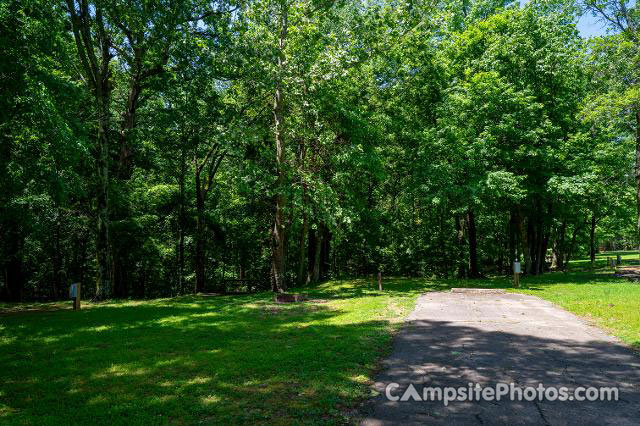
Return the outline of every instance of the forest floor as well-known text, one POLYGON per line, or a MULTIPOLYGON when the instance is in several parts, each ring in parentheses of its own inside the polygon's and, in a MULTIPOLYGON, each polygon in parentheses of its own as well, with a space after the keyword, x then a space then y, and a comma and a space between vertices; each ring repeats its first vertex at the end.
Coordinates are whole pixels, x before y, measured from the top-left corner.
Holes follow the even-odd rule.
MULTIPOLYGON (((359 403, 371 395, 371 381, 382 359, 391 352, 391 339, 422 293, 460 287, 510 288, 511 279, 457 280, 400 279, 384 278, 384 290, 380 293, 373 279, 333 281, 305 291, 312 300, 298 304, 275 304, 270 293, 213 297, 187 296, 168 299, 83 304, 81 312, 54 309, 71 304, 0 305, 0 424, 35 424, 84 423, 105 424, 146 423, 171 424, 218 423, 353 423, 359 403)), ((640 350, 640 284, 614 277, 612 271, 583 269, 581 262, 575 262, 573 272, 548 274, 538 277, 523 277, 519 291, 546 299, 596 324, 640 350)), ((597 267, 605 266, 607 254, 599 256, 597 267)), ((638 259, 635 253, 624 257, 638 259)))

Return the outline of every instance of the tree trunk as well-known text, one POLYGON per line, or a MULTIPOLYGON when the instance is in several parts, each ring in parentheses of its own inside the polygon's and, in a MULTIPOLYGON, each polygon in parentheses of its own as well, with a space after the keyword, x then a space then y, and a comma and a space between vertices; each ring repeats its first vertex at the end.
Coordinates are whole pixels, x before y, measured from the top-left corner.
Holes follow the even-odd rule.
POLYGON ((313 282, 313 271, 315 258, 316 248, 316 242, 317 236, 315 230, 311 227, 309 227, 308 237, 307 242, 308 246, 307 255, 307 276, 306 283, 308 284, 313 282))
POLYGON ((132 149, 130 141, 130 133, 135 127, 135 120, 139 97, 141 92, 141 86, 139 80, 139 75, 132 76, 131 86, 129 92, 126 108, 123 114, 119 137, 120 152, 119 155, 118 172, 119 178, 125 180, 130 179, 133 170, 132 161, 132 149))
POLYGON ((244 280, 245 278, 244 258, 244 254, 242 249, 239 249, 238 258, 238 277, 240 280, 244 280))
POLYGON ((339 276, 338 266, 337 259, 337 255, 336 251, 338 251, 334 249, 332 252, 332 275, 334 279, 337 279, 339 276))
POLYGON ((531 259, 529 245, 530 244, 529 240, 528 225, 529 219, 527 219, 527 229, 525 229, 524 219, 521 211, 519 209, 518 214, 518 225, 517 223, 519 233, 522 256, 524 264, 524 271, 525 273, 529 272, 531 263, 531 259))
POLYGON ((178 232, 179 233, 178 240, 178 287, 180 294, 184 294, 184 268, 185 264, 184 259, 185 222, 185 192, 186 158, 186 148, 183 141, 182 148, 181 146, 179 185, 179 201, 178 232))
POLYGON ((521 261, 521 254, 524 255, 523 231, 522 222, 522 217, 520 207, 518 206, 512 210, 513 220, 513 224, 514 253, 514 261, 521 261))
MULTIPOLYGON (((130 179, 133 172, 131 138, 131 133, 135 127, 135 117, 138 105, 138 99, 141 92, 141 86, 139 82, 139 73, 132 77, 127 103, 121 121, 118 141, 120 149, 119 158, 115 177, 121 190, 128 187, 123 183, 130 179)), ((134 268, 134 263, 129 253, 128 247, 114 244, 112 248, 113 272, 113 296, 121 298, 128 297, 130 285, 130 273, 134 268)), ((127 202, 114 208, 116 216, 112 215, 112 219, 120 221, 129 221, 131 216, 131 206, 127 202)), ((125 228, 110 236, 116 241, 129 241, 134 238, 129 231, 125 228)), ((138 70, 140 66, 139 59, 135 58, 138 70)))
POLYGON ((476 230, 475 217, 472 209, 470 207, 467 211, 467 226, 469 237, 469 272, 470 278, 478 278, 479 276, 478 264, 477 251, 477 237, 476 230))
POLYGON ((550 233, 546 226, 546 222, 545 217, 552 217, 552 205, 548 204, 548 209, 545 213, 542 203, 538 203, 538 210, 536 232, 536 252, 535 275, 543 274, 546 266, 546 254, 550 237, 550 233))
POLYGON ((526 249, 525 253, 526 265, 526 273, 528 274, 535 275, 537 261, 536 250, 536 228, 533 217, 527 217, 526 236, 526 241, 525 245, 526 249))
POLYGON ((308 217, 303 205, 303 222, 300 237, 299 246, 299 254, 298 285, 303 286, 305 283, 306 278, 305 269, 306 250, 305 249, 306 238, 308 233, 308 217))
MULTIPOLYGON (((446 279, 450 278, 449 277, 449 266, 450 260, 447 252, 446 243, 445 222, 445 217, 446 215, 443 207, 438 209, 437 209, 436 213, 438 217, 437 224, 438 222, 438 240, 436 256, 440 261, 440 275, 446 279)), ((377 272, 380 273, 380 268, 378 265, 377 272)))
POLYGON ((111 246, 109 230, 109 122, 109 114, 112 89, 110 62, 113 57, 110 38, 106 36, 102 7, 96 5, 91 12, 88 2, 76 2, 72 0, 66 0, 67 8, 77 50, 79 62, 90 92, 96 102, 96 124, 97 128, 96 147, 96 160, 95 165, 97 185, 95 190, 97 211, 96 218, 96 254, 97 266, 96 299, 104 299, 110 297, 112 293, 112 267, 111 246))
POLYGON ((284 212, 286 201, 284 184, 285 178, 285 153, 283 124, 284 116, 283 93, 283 85, 285 58, 284 50, 288 24, 288 6, 283 3, 281 6, 280 23, 279 48, 277 61, 278 75, 274 97, 273 109, 274 127, 274 136, 276 148, 276 162, 277 174, 275 204, 275 211, 270 240, 271 250, 271 265, 273 289, 276 293, 286 291, 285 268, 285 233, 284 212))
POLYGON ((195 178, 196 200, 196 231, 195 240, 196 244, 195 251, 195 272, 196 276, 195 293, 203 292, 205 287, 205 235, 206 229, 204 219, 204 209, 205 207, 203 189, 200 175, 200 171, 196 168, 195 178))
POLYGON ((507 274, 511 273, 510 272, 511 264, 518 259, 517 246, 517 234, 516 215, 513 210, 510 213, 508 228, 509 239, 508 240, 508 263, 507 274))
MULTIPOLYGON (((126 298, 129 294, 129 272, 131 268, 127 251, 127 246, 123 247, 118 244, 113 244, 111 254, 112 258, 113 296, 117 298, 126 298)), ((127 242, 128 233, 118 233, 111 236, 112 240, 120 238, 127 242)), ((125 220, 129 215, 128 213, 119 217, 119 220, 125 220)))
POLYGON ((59 296, 62 285, 62 269, 63 259, 61 249, 61 238, 60 209, 56 207, 56 220, 55 224, 53 248, 52 265, 53 269, 52 292, 52 299, 57 300, 59 296))
POLYGON ((323 225, 323 237, 321 249, 320 279, 323 280, 329 278, 330 262, 330 248, 332 235, 328 227, 323 225))
POLYGON ((7 288, 8 300, 18 302, 22 301, 23 291, 23 284, 22 263, 18 256, 12 256, 5 265, 5 281, 7 288))
POLYGON ((563 270, 564 264, 564 250, 566 230, 566 222, 567 221, 563 220, 557 235, 554 241, 552 250, 553 256, 552 264, 551 268, 559 270, 563 270))
POLYGON ((271 232, 271 267, 272 273, 273 291, 278 292, 284 292, 286 289, 285 274, 285 264, 284 260, 285 254, 285 228, 283 210, 284 210, 285 200, 284 194, 280 193, 276 195, 276 208, 273 226, 271 232))
POLYGON ((458 251, 458 278, 462 279, 467 277, 466 276, 465 253, 464 248, 465 243, 464 230, 463 222, 460 216, 455 216, 455 224, 457 237, 458 251))
POLYGON ((316 236, 315 241, 314 254, 313 265, 312 282, 315 283, 319 282, 320 278, 321 264, 321 258, 323 234, 319 226, 315 234, 316 236))
POLYGON ((107 96, 103 96, 98 99, 98 149, 96 163, 98 186, 96 193, 97 203, 97 220, 96 247, 97 269, 96 299, 101 300, 111 297, 112 293, 112 263, 111 246, 109 228, 109 198, 108 194, 109 186, 109 140, 108 136, 109 116, 109 100, 107 96))
POLYGON ((546 255, 548 247, 550 236, 550 230, 544 230, 544 221, 541 224, 541 229, 540 233, 541 237, 539 254, 538 261, 538 274, 543 274, 546 269, 546 255))
POLYGON ((636 113, 636 164, 635 176, 636 182, 636 191, 637 213, 637 233, 640 240, 640 109, 636 113))
POLYGON ((562 270, 566 270, 572 257, 575 247, 577 236, 578 233, 582 226, 581 224, 580 226, 576 226, 573 231, 572 236, 571 242, 569 248, 567 252, 566 258, 564 262, 564 269, 562 270))
POLYGON ((508 249, 508 242, 504 235, 497 233, 495 237, 496 241, 500 242, 497 265, 496 272, 499 276, 508 273, 508 265, 505 270, 505 254, 508 249))
POLYGON ((595 240, 595 230, 597 222, 595 213, 592 213, 591 221, 590 234, 590 260, 592 268, 595 262, 596 253, 595 240))
POLYGON ((7 253, 10 257, 5 261, 4 268, 4 279, 6 287, 7 297, 9 301, 19 302, 22 301, 24 285, 24 276, 22 270, 21 247, 23 243, 23 238, 19 235, 19 231, 15 230, 11 230, 6 234, 7 253))
POLYGON ((181 216, 179 228, 178 254, 178 284, 179 294, 184 294, 184 269, 185 265, 184 250, 185 245, 184 244, 185 237, 183 217, 183 208, 181 205, 181 216))

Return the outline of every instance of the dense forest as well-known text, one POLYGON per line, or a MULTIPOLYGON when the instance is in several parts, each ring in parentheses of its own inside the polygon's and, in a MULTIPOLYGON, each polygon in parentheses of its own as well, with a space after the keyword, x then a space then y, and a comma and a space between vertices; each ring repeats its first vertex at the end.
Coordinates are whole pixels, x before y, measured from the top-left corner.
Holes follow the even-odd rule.
POLYGON ((272 289, 277 292, 326 279, 376 274, 433 277, 475 277, 511 273, 511 261, 521 258, 527 275, 563 269, 571 258, 607 248, 637 248, 640 198, 640 15, 633 1, 613 0, 504 2, 499 0, 64 0, 1 0, 0 15, 0 299, 41 300, 66 298, 69 282, 81 283, 86 298, 146 298, 190 293, 272 289), (606 30, 605 35, 587 39, 580 36, 575 22, 584 14, 595 16, 606 30))

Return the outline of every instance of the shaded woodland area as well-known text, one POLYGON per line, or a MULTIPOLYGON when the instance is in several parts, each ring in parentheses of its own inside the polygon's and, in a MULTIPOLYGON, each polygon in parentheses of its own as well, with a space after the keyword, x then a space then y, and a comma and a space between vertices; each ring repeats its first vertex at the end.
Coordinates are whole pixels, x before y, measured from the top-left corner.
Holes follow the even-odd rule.
POLYGON ((148 298, 189 293, 271 289, 281 291, 331 278, 365 276, 381 271, 384 275, 458 277, 510 274, 513 259, 522 259, 527 275, 563 268, 570 259, 600 250, 637 248, 640 198, 640 149, 639 32, 640 16, 633 1, 530 1, 525 5, 493 0, 398 1, 280 0, 232 1, 94 0, 4 0, 0 6, 0 296, 10 301, 65 299, 70 282, 79 282, 91 298, 148 298), (607 36, 581 39, 574 23, 583 14, 595 14, 609 29, 607 36))

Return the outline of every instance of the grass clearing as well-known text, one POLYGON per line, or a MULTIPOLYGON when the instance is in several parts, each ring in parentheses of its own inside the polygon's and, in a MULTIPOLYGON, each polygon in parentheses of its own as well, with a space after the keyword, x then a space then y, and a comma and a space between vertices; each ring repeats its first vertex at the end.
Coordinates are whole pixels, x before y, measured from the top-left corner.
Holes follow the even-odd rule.
POLYGON ((380 359, 389 352, 392 333, 414 306, 417 296, 426 291, 440 291, 455 287, 504 288, 541 297, 596 323, 635 347, 640 349, 640 284, 613 277, 610 271, 577 270, 573 272, 548 274, 538 277, 523 277, 521 289, 510 289, 512 282, 507 277, 473 280, 384 279, 384 291, 378 291, 375 280, 332 281, 306 291, 313 300, 299 304, 275 304, 270 293, 241 296, 198 297, 194 296, 146 301, 116 302, 96 304, 84 303, 82 312, 69 311, 70 302, 61 304, 3 305, 0 312, 0 424, 47 424, 74 423, 115 424, 274 423, 279 424, 350 423, 349 414, 358 402, 370 395, 368 384, 380 359))
POLYGON ((401 280, 387 283, 388 291, 378 292, 372 279, 326 283, 308 292, 314 300, 300 304, 275 304, 268 293, 243 296, 187 297, 149 301, 96 304, 85 303, 83 311, 20 312, 16 305, 0 318, 0 363, 3 367, 0 388, 0 423, 14 424, 105 423, 150 423, 169 424, 261 422, 280 423, 341 423, 354 404, 369 394, 368 380, 379 359, 388 352, 392 332, 412 308, 424 282, 401 280))

